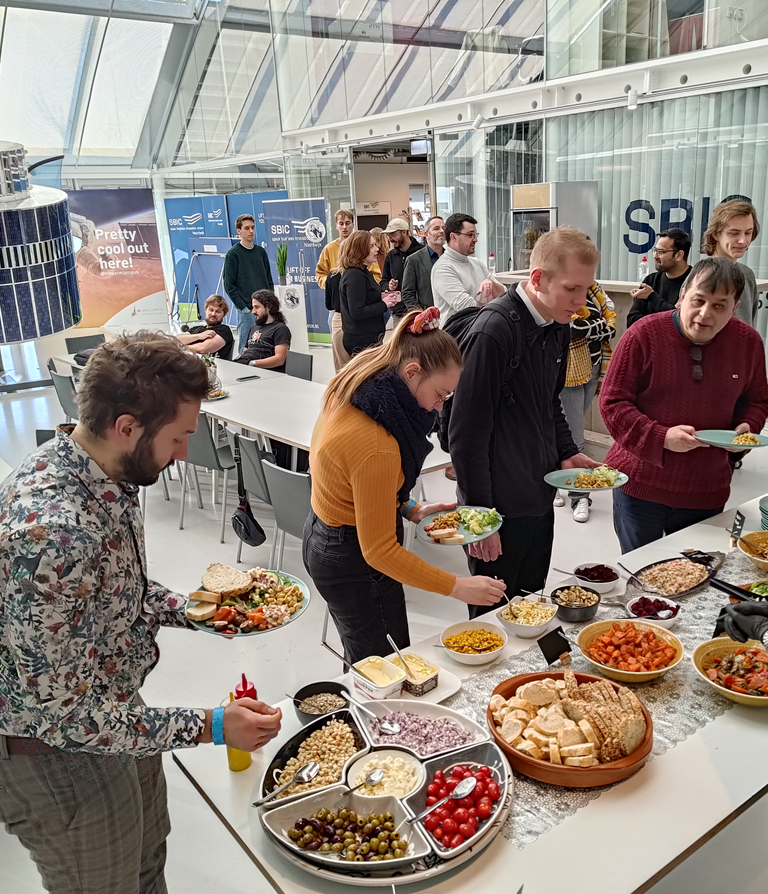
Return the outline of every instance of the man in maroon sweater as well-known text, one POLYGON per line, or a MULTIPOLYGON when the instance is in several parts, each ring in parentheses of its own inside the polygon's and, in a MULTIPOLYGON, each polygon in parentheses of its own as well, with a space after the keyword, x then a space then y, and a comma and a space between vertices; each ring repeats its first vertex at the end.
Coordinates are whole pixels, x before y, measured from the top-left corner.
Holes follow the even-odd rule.
POLYGON ((605 425, 615 441, 605 461, 629 475, 629 483, 614 492, 614 526, 624 553, 721 512, 729 496, 731 473, 727 450, 705 445, 695 437, 696 430, 713 429, 760 432, 768 415, 768 389, 763 342, 755 330, 733 316, 744 285, 740 266, 715 257, 701 260, 692 270, 682 290, 680 309, 648 316, 630 328, 618 344, 600 395, 600 408, 605 425))

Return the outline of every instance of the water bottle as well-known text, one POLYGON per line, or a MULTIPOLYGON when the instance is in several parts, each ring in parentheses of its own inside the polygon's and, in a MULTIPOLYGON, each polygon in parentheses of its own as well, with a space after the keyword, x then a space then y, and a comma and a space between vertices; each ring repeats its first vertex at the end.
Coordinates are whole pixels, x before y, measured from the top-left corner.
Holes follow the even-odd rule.
POLYGON ((496 264, 495 257, 492 251, 489 256, 488 265, 489 276, 492 277, 496 272, 496 264))
POLYGON ((639 279, 641 283, 648 276, 650 271, 649 266, 647 255, 644 255, 639 265, 639 279))

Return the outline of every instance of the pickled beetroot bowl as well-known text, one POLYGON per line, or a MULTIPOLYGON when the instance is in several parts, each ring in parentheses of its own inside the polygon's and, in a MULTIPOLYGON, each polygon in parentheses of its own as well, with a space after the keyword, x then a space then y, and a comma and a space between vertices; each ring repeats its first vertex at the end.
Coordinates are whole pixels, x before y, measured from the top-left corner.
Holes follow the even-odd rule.
POLYGON ((680 616, 681 605, 668 598, 658 596, 642 595, 630 600, 627 604, 627 611, 629 616, 634 620, 647 621, 667 629, 672 628, 677 622, 680 616), (643 610, 647 610, 652 604, 664 604, 670 610, 676 611, 672 617, 663 619, 657 618, 647 614, 642 614, 643 610))
POLYGON ((578 585, 592 589, 601 594, 605 594, 615 589, 621 580, 620 569, 606 563, 589 562, 587 563, 581 563, 574 568, 573 575, 576 578, 578 585), (579 572, 594 568, 601 568, 608 569, 616 575, 612 580, 600 580, 594 581, 582 576, 579 572))

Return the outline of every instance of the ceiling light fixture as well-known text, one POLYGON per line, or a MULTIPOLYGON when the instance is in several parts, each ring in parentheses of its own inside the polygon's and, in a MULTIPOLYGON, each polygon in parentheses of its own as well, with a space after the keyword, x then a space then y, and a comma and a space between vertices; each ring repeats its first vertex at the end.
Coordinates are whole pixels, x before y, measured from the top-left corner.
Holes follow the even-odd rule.
POLYGON ((482 114, 478 114, 474 120, 472 124, 472 129, 475 131, 481 130, 480 129, 486 120, 482 114))
POLYGON ((631 88, 627 94, 627 106, 628 110, 633 111, 638 108, 638 92, 636 88, 631 88))

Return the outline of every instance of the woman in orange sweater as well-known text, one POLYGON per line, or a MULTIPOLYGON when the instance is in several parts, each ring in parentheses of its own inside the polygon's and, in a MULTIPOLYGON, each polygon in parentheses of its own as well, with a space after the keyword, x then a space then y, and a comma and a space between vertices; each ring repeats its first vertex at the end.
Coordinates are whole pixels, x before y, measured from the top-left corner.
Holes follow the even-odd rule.
POLYGON ((388 632, 401 649, 410 645, 403 584, 438 593, 470 604, 492 605, 499 601, 506 586, 500 581, 482 576, 460 578, 429 564, 403 547, 403 517, 416 524, 433 512, 453 509, 455 504, 420 505, 409 497, 432 445, 427 439, 439 410, 458 382, 462 359, 454 338, 437 327, 439 312, 434 308, 405 315, 388 344, 371 348, 356 356, 330 383, 311 444, 312 510, 304 528, 303 555, 305 566, 328 606, 343 643, 345 658, 351 663, 372 655, 389 655, 388 632))

